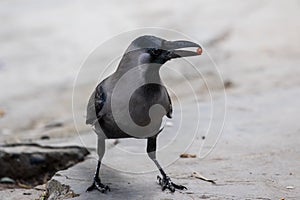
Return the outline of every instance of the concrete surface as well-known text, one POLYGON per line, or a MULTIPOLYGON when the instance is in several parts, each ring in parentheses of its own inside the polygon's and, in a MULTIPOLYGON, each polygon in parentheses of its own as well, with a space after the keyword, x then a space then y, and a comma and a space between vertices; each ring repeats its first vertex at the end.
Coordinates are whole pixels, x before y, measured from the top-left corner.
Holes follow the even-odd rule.
POLYGON ((21 200, 19 199, 26 200, 39 200, 42 195, 43 191, 34 189, 4 189, 6 190, 1 190, 0 193, 1 199, 6 200, 6 199, 13 200, 21 200))
MULTIPOLYGON (((154 164, 144 155, 145 160, 131 160, 129 156, 121 156, 111 153, 120 145, 135 144, 131 142, 120 140, 116 146, 109 146, 105 157, 114 161, 109 163, 113 168, 104 166, 101 171, 102 181, 111 187, 111 192, 104 194, 95 191, 87 193, 86 189, 91 183, 96 164, 95 153, 83 162, 67 170, 59 172, 52 178, 61 184, 68 185, 73 192, 80 195, 74 199, 97 199, 101 198, 110 199, 273 199, 298 199, 300 186, 299 167, 300 161, 298 144, 300 140, 299 129, 293 125, 297 123, 298 119, 294 118, 295 114, 300 113, 300 104, 297 99, 300 95, 300 89, 290 89, 244 97, 228 97, 227 113, 228 118, 222 137, 210 155, 204 159, 194 158, 180 158, 167 167, 165 169, 175 182, 186 186, 190 189, 182 192, 177 190, 174 194, 167 192, 162 192, 155 180, 159 172, 155 170, 154 164), (196 179, 190 176, 195 170, 206 177, 217 180, 216 185, 196 179), (152 166, 153 172, 130 172, 131 168, 138 170, 137 164, 146 169, 152 166), (122 171, 115 169, 117 165, 122 165, 122 171), (256 125, 249 128, 248 124, 256 125), (109 156, 114 154, 117 158, 109 156), (287 103, 283 106, 281 102, 287 103)), ((157 154, 163 164, 171 157, 178 157, 183 152, 174 145, 167 153, 157 154)), ((197 136, 194 142, 186 151, 199 155, 199 147, 202 139, 197 136)), ((159 142, 160 146, 169 142, 168 138, 172 137, 172 128, 175 133, 175 127, 167 127, 165 133, 170 135, 166 137, 160 137, 159 142)), ((88 138, 84 143, 93 145, 95 136, 91 135, 82 136, 88 138)), ((145 151, 145 146, 137 145, 138 151, 145 151)), ((175 140, 183 140, 179 135, 175 140)), ((190 130, 186 128, 187 138, 190 130)), ((208 140, 211 135, 207 135, 208 140)), ((188 120, 192 121, 193 117, 188 120)))

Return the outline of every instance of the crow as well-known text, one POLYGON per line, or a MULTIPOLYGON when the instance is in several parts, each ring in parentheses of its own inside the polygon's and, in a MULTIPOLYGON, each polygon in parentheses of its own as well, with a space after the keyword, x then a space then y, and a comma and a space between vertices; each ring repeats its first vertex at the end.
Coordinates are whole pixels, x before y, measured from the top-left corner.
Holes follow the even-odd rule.
POLYGON ((123 55, 116 71, 100 83, 91 94, 87 107, 87 112, 86 123, 92 126, 98 137, 97 151, 98 155, 98 161, 94 178, 93 183, 86 191, 91 191, 96 189, 102 192, 110 191, 109 187, 101 182, 99 174, 102 159, 105 152, 105 140, 116 138, 130 138, 147 139, 147 151, 148 155, 158 168, 162 177, 158 176, 158 181, 163 190, 168 189, 173 192, 177 189, 188 189, 184 186, 178 185, 172 182, 156 159, 156 143, 158 134, 163 130, 162 126, 162 117, 172 118, 172 106, 171 99, 161 80, 159 72, 161 66, 171 59, 199 55, 203 52, 201 46, 191 41, 170 41, 151 35, 145 35, 137 38, 131 43, 123 55), (187 50, 182 48, 195 48, 195 51, 187 50))

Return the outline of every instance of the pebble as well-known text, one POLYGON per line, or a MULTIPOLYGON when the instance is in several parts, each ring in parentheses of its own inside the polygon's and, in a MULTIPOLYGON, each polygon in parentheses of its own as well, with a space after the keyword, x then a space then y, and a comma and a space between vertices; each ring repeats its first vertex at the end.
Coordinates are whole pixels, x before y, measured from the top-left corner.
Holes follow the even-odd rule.
POLYGON ((294 187, 292 186, 287 186, 286 189, 294 189, 294 187))
POLYGON ((39 138, 42 140, 49 140, 51 138, 47 135, 44 135, 39 138))
POLYGON ((32 154, 30 157, 30 164, 35 164, 33 165, 37 164, 41 164, 46 162, 46 159, 44 155, 39 154, 35 153, 36 154, 32 154))
POLYGON ((9 184, 14 184, 15 182, 16 181, 8 177, 4 177, 0 179, 0 183, 9 184))

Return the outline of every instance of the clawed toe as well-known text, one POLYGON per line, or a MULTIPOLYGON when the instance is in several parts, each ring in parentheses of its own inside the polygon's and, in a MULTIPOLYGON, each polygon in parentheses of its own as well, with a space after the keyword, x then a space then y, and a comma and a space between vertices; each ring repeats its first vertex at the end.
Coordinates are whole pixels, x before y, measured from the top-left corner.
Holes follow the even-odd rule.
POLYGON ((97 190, 103 193, 107 192, 105 191, 110 191, 110 187, 101 183, 100 180, 96 179, 95 178, 93 184, 89 187, 88 187, 86 191, 88 192, 96 189, 97 190))
POLYGON ((178 185, 172 182, 170 178, 170 177, 167 176, 162 178, 159 176, 157 176, 157 179, 160 186, 161 184, 162 190, 163 192, 165 189, 169 189, 172 193, 175 192, 175 189, 183 190, 187 190, 187 188, 186 187, 182 185, 178 185))
POLYGON ((172 182, 171 182, 174 188, 181 190, 187 190, 187 188, 186 187, 182 185, 178 185, 172 182))

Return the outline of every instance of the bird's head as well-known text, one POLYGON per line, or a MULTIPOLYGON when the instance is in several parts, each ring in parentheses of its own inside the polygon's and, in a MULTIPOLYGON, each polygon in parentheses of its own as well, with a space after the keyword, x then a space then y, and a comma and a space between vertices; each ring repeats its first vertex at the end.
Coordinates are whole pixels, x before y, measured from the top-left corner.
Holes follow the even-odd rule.
POLYGON ((154 36, 146 35, 137 38, 131 43, 125 52, 123 59, 125 59, 127 64, 130 63, 133 65, 151 64, 155 64, 160 66, 172 59, 184 57, 194 56, 201 55, 202 49, 199 45, 193 42, 180 40, 178 41, 168 41, 164 39, 154 36), (195 50, 185 50, 185 48, 192 48, 195 50))

